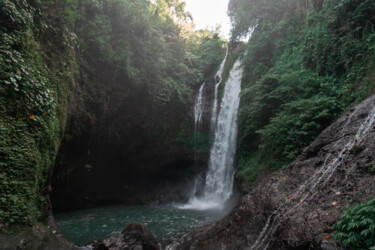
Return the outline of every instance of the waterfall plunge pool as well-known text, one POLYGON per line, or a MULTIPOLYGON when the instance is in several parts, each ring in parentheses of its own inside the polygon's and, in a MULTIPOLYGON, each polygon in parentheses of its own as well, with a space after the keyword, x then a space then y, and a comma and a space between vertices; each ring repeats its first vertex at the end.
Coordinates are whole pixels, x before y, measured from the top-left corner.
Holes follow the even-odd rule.
POLYGON ((58 213, 54 215, 57 224, 67 239, 78 245, 83 245, 95 240, 102 240, 113 233, 120 232, 130 223, 135 222, 146 226, 154 235, 157 241, 160 242, 165 239, 190 230, 196 227, 201 226, 222 218, 230 211, 226 210, 220 210, 216 209, 204 210, 180 209, 173 205, 161 205, 157 206, 118 206, 104 207, 68 212, 58 213))
MULTIPOLYGON (((144 225, 155 235, 156 239, 160 242, 167 238, 219 219, 223 217, 228 213, 230 209, 211 209, 216 207, 221 208, 226 207, 226 203, 230 202, 233 192, 234 168, 234 158, 237 134, 237 115, 240 97, 242 73, 241 62, 238 58, 229 74, 220 108, 219 114, 217 116, 218 88, 222 79, 222 75, 228 51, 215 77, 219 79, 215 86, 215 94, 211 122, 211 130, 215 130, 214 142, 210 151, 209 166, 204 189, 200 197, 192 196, 187 204, 176 205, 123 207, 119 206, 99 208, 56 214, 55 218, 58 225, 67 238, 76 244, 82 245, 95 240, 101 240, 116 232, 120 232, 128 224, 134 222, 144 225)), ((204 90, 205 84, 203 83, 198 93, 194 110, 195 116, 195 131, 199 131, 201 124, 204 105, 204 90)), ((197 146, 195 138, 194 145, 197 146)))

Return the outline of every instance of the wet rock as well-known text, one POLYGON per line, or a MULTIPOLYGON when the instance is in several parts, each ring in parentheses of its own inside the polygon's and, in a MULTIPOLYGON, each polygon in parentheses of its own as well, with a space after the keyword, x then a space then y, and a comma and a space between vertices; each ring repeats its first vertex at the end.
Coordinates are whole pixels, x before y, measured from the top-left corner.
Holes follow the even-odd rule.
POLYGON ((325 130, 321 134, 297 159, 282 170, 274 174, 261 174, 257 181, 247 188, 247 193, 233 211, 222 220, 207 226, 201 227, 166 241, 166 249, 255 249, 345 249, 332 237, 332 226, 341 216, 343 212, 342 208, 350 206, 356 202, 363 202, 375 196, 375 175, 368 170, 370 166, 375 166, 375 132, 372 128, 375 124, 375 94, 357 106, 325 130))
POLYGON ((36 249, 51 250, 79 250, 79 248, 72 243, 65 239, 65 238, 57 229, 50 225, 48 226, 43 223, 39 223, 31 227, 25 227, 24 230, 16 234, 8 234, 0 232, 0 250, 32 250, 36 249))
POLYGON ((159 250, 160 248, 157 242, 152 234, 145 226, 134 223, 130 223, 132 224, 127 225, 125 229, 120 233, 113 234, 108 238, 102 241, 89 244, 93 250, 109 250, 107 249, 116 250, 159 250))

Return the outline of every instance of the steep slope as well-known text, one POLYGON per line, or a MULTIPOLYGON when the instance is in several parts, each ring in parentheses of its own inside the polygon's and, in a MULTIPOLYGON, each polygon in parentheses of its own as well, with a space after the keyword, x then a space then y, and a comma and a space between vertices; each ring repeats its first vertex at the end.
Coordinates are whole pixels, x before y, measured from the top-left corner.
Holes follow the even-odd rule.
POLYGON ((375 176, 369 169, 375 165, 375 94, 354 108, 321 133, 315 141, 293 162, 275 174, 265 175, 249 187, 248 194, 244 195, 239 205, 224 219, 206 227, 199 228, 188 233, 175 238, 166 249, 313 249, 343 249, 330 235, 333 223, 339 219, 342 213, 342 208, 357 202, 363 202, 375 196, 375 176))

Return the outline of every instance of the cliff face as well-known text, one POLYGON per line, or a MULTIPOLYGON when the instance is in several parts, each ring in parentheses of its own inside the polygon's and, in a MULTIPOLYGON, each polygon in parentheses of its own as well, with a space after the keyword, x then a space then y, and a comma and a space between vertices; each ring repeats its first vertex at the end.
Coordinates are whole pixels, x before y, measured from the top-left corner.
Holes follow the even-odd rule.
MULTIPOLYGON (((48 184, 52 166, 63 134, 65 130, 69 107, 75 84, 75 75, 77 68, 74 34, 67 29, 62 29, 58 22, 48 17, 42 18, 38 10, 42 8, 41 4, 33 1, 0 1, 0 119, 0 231, 11 232, 18 231, 20 225, 34 225, 37 221, 45 219, 50 208, 47 195, 51 189, 48 184)), ((57 7, 45 3, 42 7, 49 8, 51 12, 56 11, 57 7)))
POLYGON ((155 4, 145 0, 126 1, 110 0, 103 1, 71 0, 58 1, 2 0, 0 4, 0 226, 0 232, 11 233, 25 229, 29 230, 40 222, 45 222, 51 209, 50 194, 56 210, 120 203, 125 204, 141 204, 182 199, 186 196, 182 191, 187 179, 194 175, 191 131, 193 124, 187 114, 193 100, 193 91, 221 61, 225 43, 218 35, 208 31, 193 32, 182 35, 183 28, 178 25, 188 25, 187 17, 182 6, 176 6, 177 2, 159 1, 155 4), (178 24, 170 15, 170 8, 176 9, 178 24), (172 187, 176 187, 176 191, 171 192, 172 187))
POLYGON ((342 213, 342 208, 357 202, 363 202, 375 196, 375 175, 369 170, 375 163, 375 94, 354 108, 321 133, 315 141, 293 162, 275 174, 269 174, 258 178, 258 181, 248 188, 248 192, 234 210, 224 219, 211 225, 197 229, 175 238, 170 244, 168 249, 314 249, 343 249, 330 235, 333 223, 339 219, 342 213))
POLYGON ((178 200, 182 200, 188 196, 186 192, 189 181, 195 173, 192 150, 182 144, 157 139, 149 132, 156 129, 150 121, 145 120, 141 121, 137 120, 130 121, 123 117, 131 115, 124 109, 119 109, 112 117, 99 122, 83 134, 69 141, 64 141, 61 148, 55 164, 55 171, 52 181, 53 190, 52 195, 52 201, 55 211, 111 204, 154 204, 178 200), (112 135, 107 134, 108 128, 112 129, 112 135))
MULTIPOLYGON (((193 92, 204 78, 219 64, 222 56, 224 43, 217 35, 204 31, 195 37, 195 34, 182 34, 182 28, 177 25, 169 15, 168 8, 177 2, 161 1, 154 4, 145 0, 127 1, 108 0, 98 4, 88 1, 78 1, 74 26, 81 45, 80 72, 65 135, 56 160, 52 180, 52 203, 55 211, 111 204, 147 204, 182 200, 188 197, 186 185, 198 171, 194 166, 192 129, 194 125, 188 112, 194 101, 193 92), (190 42, 184 37, 189 35, 191 40, 197 42, 190 42), (207 60, 206 54, 211 55, 207 60)), ((183 8, 179 9, 179 19, 184 16, 183 8)))

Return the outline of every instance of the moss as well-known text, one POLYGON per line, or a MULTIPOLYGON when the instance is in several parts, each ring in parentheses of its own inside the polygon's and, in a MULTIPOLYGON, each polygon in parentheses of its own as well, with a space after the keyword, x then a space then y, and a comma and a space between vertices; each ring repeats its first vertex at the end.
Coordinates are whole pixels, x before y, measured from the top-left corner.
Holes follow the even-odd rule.
POLYGON ((237 158, 239 158, 238 163, 238 170, 236 175, 236 179, 237 178, 247 183, 252 182, 256 180, 258 175, 262 170, 264 166, 259 164, 260 160, 260 158, 259 153, 257 153, 253 155, 245 154, 247 155, 241 155, 237 158))
POLYGON ((373 174, 375 174, 375 164, 368 167, 368 173, 373 174))
POLYGON ((352 154, 356 155, 363 151, 365 148, 365 146, 363 145, 354 145, 350 151, 352 154))
MULTIPOLYGON (((35 24, 36 10, 25 1, 4 2, 0 4, 0 14, 4 20, 12 20, 17 23, 10 26, 4 26, 0 33, 0 60, 2 64, 1 70, 0 103, 0 213, 0 230, 7 233, 17 232, 25 225, 33 225, 38 221, 45 218, 49 209, 46 185, 65 125, 74 83, 74 77, 69 73, 60 72, 75 72, 75 59, 67 59, 73 53, 71 49, 56 50, 52 53, 47 43, 39 38, 39 34, 43 29, 35 24), (49 57, 53 62, 45 60, 49 57), (56 55, 51 57, 51 53, 56 55)), ((56 35, 48 38, 48 40, 58 39, 56 35)))

